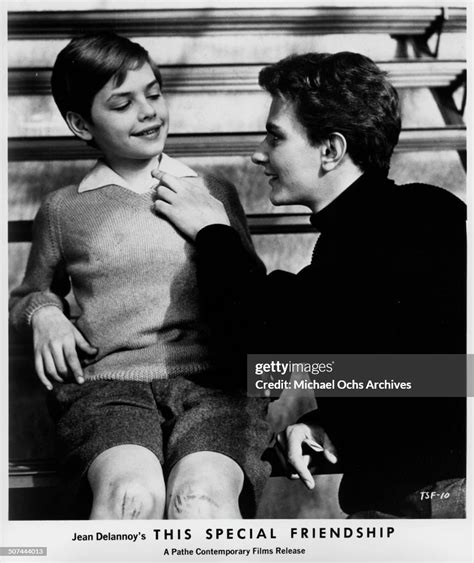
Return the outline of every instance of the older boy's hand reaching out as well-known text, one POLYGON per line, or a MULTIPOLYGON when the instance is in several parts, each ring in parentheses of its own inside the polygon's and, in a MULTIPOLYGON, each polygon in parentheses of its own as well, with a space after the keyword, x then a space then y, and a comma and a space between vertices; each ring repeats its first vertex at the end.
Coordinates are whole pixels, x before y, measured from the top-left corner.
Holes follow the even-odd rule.
POLYGON ((279 433, 277 436, 278 445, 286 454, 289 465, 288 471, 290 474, 291 478, 300 478, 308 489, 313 489, 315 484, 313 477, 310 471, 310 465, 317 466, 317 461, 311 456, 309 452, 321 453, 327 461, 334 465, 338 461, 335 447, 324 430, 320 425, 314 424, 297 423, 287 427, 285 431, 279 433), (305 445, 307 452, 305 453, 303 448, 305 445))
POLYGON ((62 383, 70 372, 79 385, 84 382, 83 373, 77 352, 78 348, 88 354, 93 355, 97 354, 97 349, 90 345, 79 331, 57 306, 45 306, 34 313, 31 322, 33 331, 34 359, 36 371, 40 380, 48 390, 53 389, 48 377, 62 383))
POLYGON ((223 204, 209 193, 202 179, 198 178, 179 178, 157 170, 151 174, 160 181, 160 185, 156 188, 157 199, 155 203, 155 208, 157 212, 164 216, 178 229, 186 236, 194 240, 201 229, 209 225, 216 224, 231 225, 223 204))

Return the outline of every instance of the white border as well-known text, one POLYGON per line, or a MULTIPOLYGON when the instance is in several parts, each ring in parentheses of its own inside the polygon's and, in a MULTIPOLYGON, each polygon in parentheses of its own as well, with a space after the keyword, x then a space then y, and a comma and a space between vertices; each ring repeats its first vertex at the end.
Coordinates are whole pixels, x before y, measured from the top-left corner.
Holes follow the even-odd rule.
MULTIPOLYGON (((209 548, 239 548, 276 546, 308 549, 305 556, 289 556, 245 558, 245 561, 437 561, 472 561, 473 500, 473 468, 474 462, 472 432, 474 398, 469 398, 468 441, 469 476, 468 518, 464 520, 401 520, 379 521, 313 520, 267 520, 238 522, 232 521, 190 521, 182 523, 161 521, 127 522, 9 522, 7 497, 8 487, 8 388, 7 287, 7 271, 4 266, 1 271, 1 304, 4 315, 2 319, 0 405, 2 436, 0 454, 1 466, 0 513, 1 517, 0 546, 48 546, 49 556, 37 559, 17 557, 0 559, 4 561, 151 561, 219 561, 223 559, 198 556, 162 557, 164 547, 209 548), (358 540, 354 539, 308 540, 286 540, 292 527, 386 528, 393 525, 395 532, 391 538, 358 540), (278 540, 229 540, 213 541, 205 540, 206 528, 221 528, 257 530, 273 528, 278 540), (98 531, 112 533, 126 533, 143 532, 148 538, 137 543, 116 541, 72 542, 73 533, 94 534, 98 531), (153 529, 165 529, 179 530, 192 529, 193 540, 155 541, 153 529)), ((468 214, 470 226, 469 236, 468 333, 468 351, 474 354, 473 299, 474 259, 473 245, 474 195, 472 189, 472 168, 468 164, 467 185, 468 214)), ((6 265, 7 198, 7 178, 6 135, 2 134, 1 151, 0 212, 3 218, 0 241, 6 265)), ((6 2, 0 0, 1 74, 1 95, 3 123, 7 122, 5 115, 7 105, 6 82, 7 57, 6 2)), ((122 2, 106 0, 100 4, 104 8, 111 4, 115 7, 156 8, 196 6, 196 2, 163 2, 144 0, 122 2)), ((8 5, 11 10, 39 9, 75 9, 72 3, 35 0, 18 0, 8 5)), ((468 15, 468 69, 472 69, 474 50, 472 26, 472 3, 467 1, 468 15)), ((298 2, 284 2, 288 7, 338 4, 348 6, 348 2, 298 2)), ((472 155, 472 106, 468 110, 468 155, 472 155)), ((247 0, 238 3, 242 7, 281 5, 281 2, 254 2, 247 0)), ((199 6, 237 5, 237 2, 214 1, 198 2, 199 6)), ((443 6, 443 2, 409 2, 415 5, 443 6)), ((80 4, 81 8, 98 4, 93 0, 88 0, 80 4)), ((387 5, 387 2, 358 2, 365 5, 387 5)), ((468 71, 468 92, 472 93, 472 77, 468 71)), ((406 0, 392 0, 391 5, 406 4, 406 0)), ((451 5, 466 6, 465 2, 450 2, 451 5)), ((233 561, 244 560, 230 556, 233 561)))

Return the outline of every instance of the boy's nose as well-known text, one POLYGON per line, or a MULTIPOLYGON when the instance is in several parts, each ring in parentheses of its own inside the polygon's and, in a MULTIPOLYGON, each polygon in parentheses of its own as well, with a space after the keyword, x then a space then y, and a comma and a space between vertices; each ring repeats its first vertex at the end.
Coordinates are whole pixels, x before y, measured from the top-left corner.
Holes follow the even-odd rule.
POLYGON ((251 159, 254 164, 261 165, 265 165, 268 161, 268 155, 265 149, 265 141, 263 141, 257 148, 253 154, 252 153, 251 159))
POLYGON ((145 119, 156 116, 156 111, 153 105, 147 101, 145 101, 141 104, 140 109, 140 113, 139 115, 140 119, 145 119))

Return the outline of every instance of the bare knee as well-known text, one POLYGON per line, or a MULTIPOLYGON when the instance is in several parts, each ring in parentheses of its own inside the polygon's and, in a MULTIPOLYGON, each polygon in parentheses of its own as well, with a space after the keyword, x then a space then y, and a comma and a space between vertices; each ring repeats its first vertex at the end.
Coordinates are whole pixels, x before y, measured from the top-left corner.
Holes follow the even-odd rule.
POLYGON ((165 486, 161 466, 155 455, 146 448, 132 444, 124 444, 106 450, 96 457, 89 468, 87 476, 93 495, 93 504, 90 519, 129 519, 162 518, 164 513, 165 501, 165 486))
POLYGON ((110 519, 139 519, 162 518, 164 510, 164 499, 162 494, 151 486, 149 486, 142 481, 133 477, 121 477, 104 484, 101 490, 94 494, 94 499, 91 519, 97 518, 110 519))
POLYGON ((167 514, 169 519, 204 519, 227 518, 237 518, 241 516, 238 509, 238 493, 231 494, 221 491, 207 483, 201 483, 193 481, 186 481, 177 486, 175 490, 171 491, 168 498, 167 514))
POLYGON ((171 471, 168 481, 167 510, 168 519, 233 518, 241 518, 239 507, 239 496, 243 486, 244 476, 242 469, 235 461, 220 453, 207 451, 203 451, 190 454, 178 461, 171 471))

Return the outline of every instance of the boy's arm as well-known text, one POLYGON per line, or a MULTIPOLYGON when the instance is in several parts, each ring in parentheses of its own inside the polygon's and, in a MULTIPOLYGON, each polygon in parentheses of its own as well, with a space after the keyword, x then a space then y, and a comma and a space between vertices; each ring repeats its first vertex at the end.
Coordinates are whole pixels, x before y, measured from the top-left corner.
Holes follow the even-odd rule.
POLYGON ((77 352, 78 347, 88 354, 94 354, 98 351, 89 345, 83 336, 65 315, 66 304, 65 297, 70 289, 70 282, 65 270, 59 246, 59 237, 56 232, 51 196, 42 206, 35 219, 33 233, 33 241, 24 278, 20 286, 12 291, 10 301, 10 320, 13 327, 20 332, 32 333, 33 341, 35 369, 40 380, 47 389, 52 390, 50 379, 63 383, 65 377, 71 374, 79 384, 83 382, 83 374, 77 352))
POLYGON ((63 266, 58 241, 55 236, 50 198, 41 207, 35 219, 33 227, 33 239, 26 270, 22 283, 11 292, 9 305, 10 315, 10 321, 13 327, 20 332, 24 332, 30 328, 33 315, 40 309, 47 306, 54 306, 63 311, 65 310, 65 297, 70 289, 70 283, 63 266))
POLYGON ((222 179, 218 179, 212 176, 207 176, 204 179, 211 195, 223 203, 226 212, 229 219, 230 224, 239 235, 241 241, 244 248, 248 253, 247 259, 255 262, 255 267, 265 273, 265 266, 255 252, 248 226, 247 219, 235 186, 231 183, 222 179))

